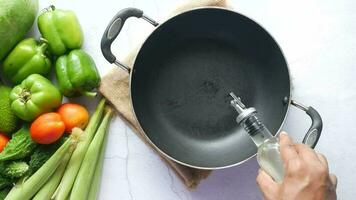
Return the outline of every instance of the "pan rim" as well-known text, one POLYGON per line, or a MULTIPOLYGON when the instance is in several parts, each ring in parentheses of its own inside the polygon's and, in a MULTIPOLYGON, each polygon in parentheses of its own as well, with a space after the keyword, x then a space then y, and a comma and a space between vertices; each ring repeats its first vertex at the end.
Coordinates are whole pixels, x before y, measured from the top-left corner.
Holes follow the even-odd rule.
POLYGON ((237 166, 246 162, 250 160, 257 155, 257 152, 239 162, 228 165, 221 166, 215 167, 208 167, 189 164, 179 160, 171 156, 158 147, 150 138, 146 133, 146 132, 142 127, 140 122, 137 116, 136 117, 136 112, 133 104, 132 93, 132 78, 137 57, 140 54, 142 47, 150 37, 156 30, 158 28, 165 24, 172 19, 180 15, 190 12, 198 10, 222 10, 236 14, 240 15, 253 22, 262 28, 273 40, 276 44, 280 51, 286 64, 287 71, 289 83, 289 90, 288 105, 281 124, 276 133, 275 137, 279 136, 281 130, 284 125, 289 112, 292 98, 292 91, 291 76, 287 60, 284 53, 282 49, 274 37, 262 26, 254 20, 241 13, 235 11, 228 8, 221 7, 215 6, 200 6, 202 7, 197 7, 172 16, 167 20, 155 27, 152 32, 148 35, 139 47, 139 50, 134 60, 133 64, 132 69, 129 75, 129 93, 131 105, 133 112, 134 117, 138 123, 138 128, 143 134, 143 136, 150 145, 159 152, 159 154, 163 155, 165 158, 187 167, 204 170, 217 170, 229 168, 237 166))

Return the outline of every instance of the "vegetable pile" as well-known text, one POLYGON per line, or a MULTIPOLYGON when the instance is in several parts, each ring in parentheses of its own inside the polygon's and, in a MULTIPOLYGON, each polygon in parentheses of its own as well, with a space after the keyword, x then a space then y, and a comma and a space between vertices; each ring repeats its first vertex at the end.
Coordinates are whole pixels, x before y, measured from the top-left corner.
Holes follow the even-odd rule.
POLYGON ((0 200, 18 200, 81 199, 96 198, 100 179, 108 127, 113 113, 112 109, 106 104, 105 99, 101 99, 91 116, 85 107, 77 103, 63 102, 63 96, 70 98, 84 95, 91 99, 96 96, 96 89, 100 83, 100 77, 94 60, 81 48, 84 41, 83 32, 76 14, 72 11, 59 9, 51 6, 40 13, 37 19, 37 26, 43 38, 23 38, 35 20, 38 9, 38 0, 0 0, 0 69, 3 82, 0 78, 0 200), (51 72, 55 73, 57 81, 53 82, 47 77, 51 72))

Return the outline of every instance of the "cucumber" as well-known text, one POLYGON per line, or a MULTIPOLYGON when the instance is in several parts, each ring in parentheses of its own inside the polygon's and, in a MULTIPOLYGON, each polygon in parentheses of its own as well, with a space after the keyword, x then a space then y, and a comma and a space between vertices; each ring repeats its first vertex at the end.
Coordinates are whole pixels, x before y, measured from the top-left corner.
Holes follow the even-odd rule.
POLYGON ((0 61, 2 61, 6 56, 15 46, 20 40, 22 40, 31 27, 36 17, 38 10, 38 0, 0 0, 0 61))

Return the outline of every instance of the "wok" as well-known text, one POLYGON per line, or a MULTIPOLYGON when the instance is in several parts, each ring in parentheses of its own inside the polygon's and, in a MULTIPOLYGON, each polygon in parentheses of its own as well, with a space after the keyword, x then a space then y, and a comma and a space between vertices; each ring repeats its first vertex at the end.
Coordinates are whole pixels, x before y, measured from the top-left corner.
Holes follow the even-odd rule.
POLYGON ((203 169, 218 169, 236 165, 254 156, 258 150, 247 134, 235 122, 236 113, 230 105, 231 98, 228 92, 233 92, 241 97, 246 104, 257 109, 263 121, 272 134, 277 134, 284 122, 290 106, 294 105, 303 110, 312 118, 312 124, 303 141, 312 147, 316 145, 322 131, 322 121, 320 116, 314 108, 304 106, 291 99, 291 87, 289 71, 285 58, 279 46, 269 33, 254 21, 236 12, 220 8, 200 8, 191 10, 178 15, 161 24, 146 16, 140 9, 128 8, 119 12, 110 22, 102 37, 101 46, 102 52, 105 58, 130 73, 130 90, 132 105, 136 118, 149 141, 166 156, 175 161, 187 166, 203 169), (125 22, 130 17, 142 18, 157 27, 148 37, 142 45, 136 58, 132 69, 118 61, 111 51, 111 45, 118 35, 125 22))

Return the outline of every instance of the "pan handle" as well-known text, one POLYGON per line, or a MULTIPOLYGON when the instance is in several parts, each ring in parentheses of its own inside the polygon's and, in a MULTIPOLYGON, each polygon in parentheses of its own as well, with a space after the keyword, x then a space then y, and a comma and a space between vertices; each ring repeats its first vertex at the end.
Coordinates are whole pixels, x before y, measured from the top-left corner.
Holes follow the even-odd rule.
POLYGON ((308 114, 312 121, 312 122, 311 126, 304 137, 303 142, 305 144, 313 148, 315 147, 320 137, 323 125, 322 119, 318 112, 312 107, 310 106, 308 107, 301 104, 293 100, 291 101, 291 105, 295 106, 300 109, 304 111, 308 114))
POLYGON ((101 42, 101 47, 102 53, 106 59, 109 63, 113 63, 120 67, 129 73, 130 73, 130 68, 116 59, 111 50, 111 46, 114 41, 117 37, 123 27, 126 20, 131 17, 141 18, 152 24, 154 26, 158 26, 158 23, 144 14, 143 11, 135 8, 127 8, 118 12, 110 22, 105 31, 102 37, 101 42))

